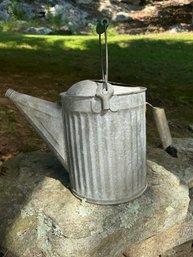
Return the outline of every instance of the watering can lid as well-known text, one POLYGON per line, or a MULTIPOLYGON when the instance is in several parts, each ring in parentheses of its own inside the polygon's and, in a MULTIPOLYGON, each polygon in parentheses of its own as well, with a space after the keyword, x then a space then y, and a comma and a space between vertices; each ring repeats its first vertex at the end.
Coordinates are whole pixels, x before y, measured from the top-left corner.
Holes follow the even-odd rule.
MULTIPOLYGON (((97 82, 90 80, 84 80, 79 82, 78 82, 73 85, 69 88, 67 92, 61 94, 61 95, 65 94, 67 96, 76 96, 89 97, 93 97, 96 95, 97 87, 100 84, 104 82, 97 82)), ((114 95, 125 95, 138 93, 143 92, 147 89, 143 87, 133 87, 119 86, 119 84, 113 83, 114 93, 114 95)))

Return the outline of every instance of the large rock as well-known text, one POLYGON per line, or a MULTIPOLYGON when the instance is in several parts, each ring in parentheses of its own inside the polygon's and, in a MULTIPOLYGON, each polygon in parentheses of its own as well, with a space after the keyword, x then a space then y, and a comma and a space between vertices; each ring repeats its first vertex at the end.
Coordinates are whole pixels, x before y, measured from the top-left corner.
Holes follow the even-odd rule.
POLYGON ((193 166, 193 138, 174 138, 173 141, 173 143, 176 148, 177 149, 179 158, 185 160, 183 161, 189 160, 189 164, 190 162, 193 166))
POLYGON ((189 251, 188 250, 188 245, 186 250, 185 248, 184 250, 184 256, 182 251, 180 255, 174 254, 173 256, 172 253, 176 253, 175 248, 176 247, 187 242, 188 241, 192 240, 193 234, 193 218, 192 220, 188 222, 188 221, 183 223, 179 225, 176 225, 162 233, 158 234, 160 235, 153 236, 146 240, 137 244, 132 245, 126 252, 125 250, 125 256, 132 257, 140 257, 144 256, 153 257, 160 257, 158 256, 165 257, 191 257, 193 256, 192 251, 190 246, 189 251), (187 253, 188 252, 189 253, 185 255, 186 252, 187 253), (174 246, 174 249, 170 249, 173 248, 174 246), (164 252, 167 251, 166 253, 164 252))
POLYGON ((193 257, 192 246, 192 241, 193 240, 189 241, 181 245, 177 246, 170 250, 169 250, 162 255, 162 257, 193 257))
POLYGON ((4 176, 1 177, 0 184, 0 242, 1 246, 20 257, 44 256, 49 257, 118 257, 131 245, 156 235, 183 221, 186 217, 189 201, 188 189, 185 185, 181 184, 179 179, 161 166, 148 160, 148 188, 142 196, 130 203, 113 206, 104 206, 89 204, 83 199, 82 201, 73 196, 69 189, 69 182, 68 175, 53 155, 49 153, 35 152, 16 157, 4 164, 4 176))
POLYGON ((178 176, 183 183, 187 184, 189 188, 193 188, 193 138, 174 138, 173 140, 173 144, 174 146, 177 150, 177 154, 178 158, 171 157, 168 153, 161 149, 154 149, 149 148, 148 152, 148 156, 150 159, 163 166, 167 169, 169 170, 177 176, 178 176))
POLYGON ((77 26, 85 25, 87 21, 86 20, 88 13, 82 10, 78 7, 69 2, 65 1, 64 1, 59 4, 54 5, 54 6, 48 9, 50 11, 46 13, 47 18, 50 15, 54 16, 52 17, 61 16, 61 20, 66 24, 64 25, 77 26))
POLYGON ((162 232, 147 239, 142 242, 138 242, 137 244, 134 244, 127 249, 124 254, 129 257, 140 257, 144 256, 153 257, 193 257, 192 249, 193 227, 193 191, 190 189, 190 194, 191 200, 189 206, 189 210, 186 218, 181 224, 177 224, 170 228, 162 232))

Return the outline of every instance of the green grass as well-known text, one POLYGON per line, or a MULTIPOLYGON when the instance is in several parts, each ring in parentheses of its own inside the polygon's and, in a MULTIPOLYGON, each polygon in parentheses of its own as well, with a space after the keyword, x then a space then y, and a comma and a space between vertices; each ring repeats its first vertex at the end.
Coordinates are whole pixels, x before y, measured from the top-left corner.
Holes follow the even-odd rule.
MULTIPOLYGON (((130 84, 147 87, 147 98, 153 105, 164 107, 168 116, 173 134, 176 136, 185 136, 189 135, 187 128, 188 124, 193 123, 193 33, 176 35, 158 34, 142 36, 113 36, 109 37, 109 78, 111 81, 124 82, 130 84)), ((101 79, 98 43, 97 36, 39 36, 19 34, 0 33, 0 76, 6 78, 6 76, 15 78, 13 87, 17 90, 21 88, 24 92, 39 96, 44 95, 50 99, 57 100, 59 92, 64 91, 77 81, 85 79, 101 79)), ((151 142, 151 133, 155 136, 152 120, 152 116, 149 112, 148 116, 149 122, 148 128, 151 142)))

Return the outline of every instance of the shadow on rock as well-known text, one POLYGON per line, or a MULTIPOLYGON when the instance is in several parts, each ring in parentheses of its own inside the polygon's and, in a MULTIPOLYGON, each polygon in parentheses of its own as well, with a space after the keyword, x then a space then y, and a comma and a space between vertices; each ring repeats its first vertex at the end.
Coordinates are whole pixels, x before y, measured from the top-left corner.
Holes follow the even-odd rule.
MULTIPOLYGON (((27 235, 26 234, 29 227, 33 226, 28 219, 28 216, 32 215, 31 211, 33 206, 27 206, 34 193, 41 189, 42 184, 46 178, 52 178, 59 183, 58 184, 69 188, 69 178, 68 174, 53 154, 42 152, 34 152, 32 153, 23 155, 21 154, 14 158, 4 163, 1 169, 3 172, 0 178, 0 240, 1 256, 18 257, 15 255, 11 254, 11 246, 8 252, 3 246, 19 244, 13 236, 9 232, 17 230, 18 225, 21 228, 16 232, 20 239, 27 235), (23 218, 22 225, 19 217, 23 218)), ((30 241, 28 237, 27 238, 28 245, 30 241)), ((46 197, 50 197, 49 195, 45 196, 46 197)))

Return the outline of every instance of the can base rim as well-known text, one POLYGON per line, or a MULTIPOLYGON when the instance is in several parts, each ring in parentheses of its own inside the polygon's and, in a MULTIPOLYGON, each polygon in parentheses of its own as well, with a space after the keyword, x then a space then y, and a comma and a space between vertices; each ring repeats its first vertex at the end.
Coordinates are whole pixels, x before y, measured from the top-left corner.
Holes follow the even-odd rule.
POLYGON ((103 205, 115 205, 127 203, 127 202, 135 200, 137 198, 143 194, 147 188, 148 184, 146 184, 144 188, 136 194, 131 197, 127 198, 125 198, 118 200, 99 200, 90 198, 86 198, 86 197, 79 194, 75 191, 72 188, 72 192, 74 196, 81 200, 85 199, 86 201, 87 202, 92 204, 103 205))

